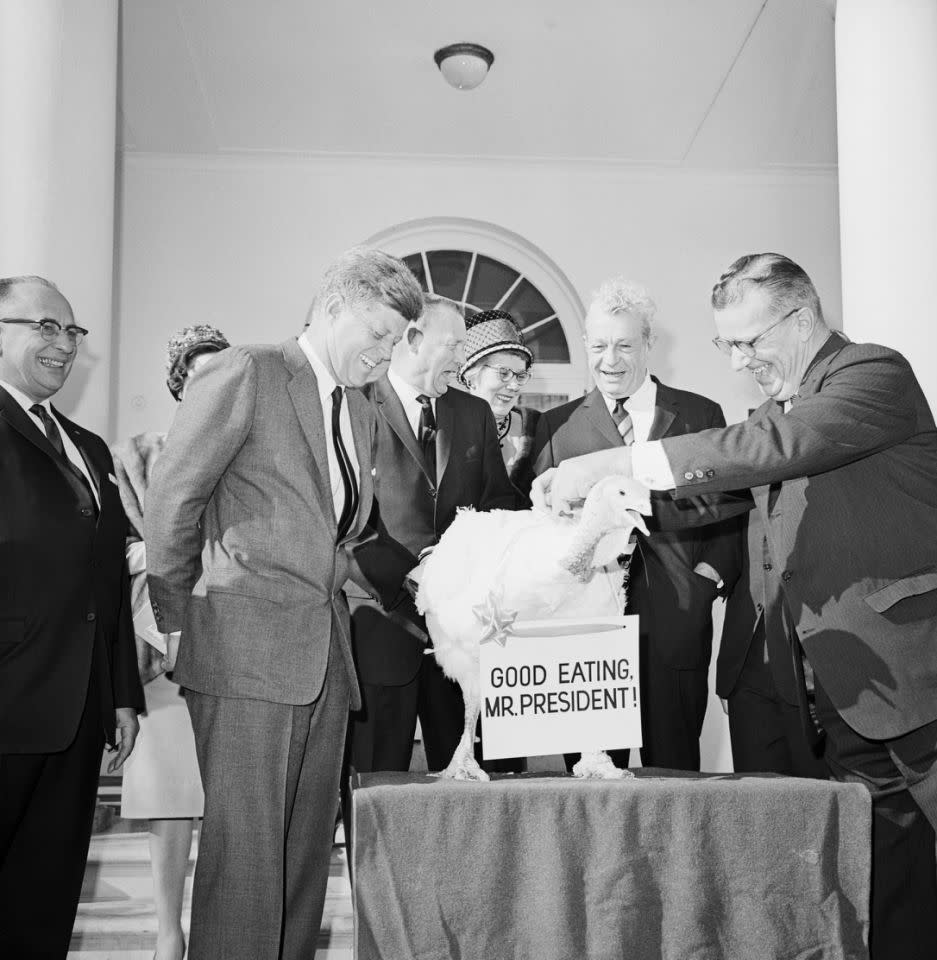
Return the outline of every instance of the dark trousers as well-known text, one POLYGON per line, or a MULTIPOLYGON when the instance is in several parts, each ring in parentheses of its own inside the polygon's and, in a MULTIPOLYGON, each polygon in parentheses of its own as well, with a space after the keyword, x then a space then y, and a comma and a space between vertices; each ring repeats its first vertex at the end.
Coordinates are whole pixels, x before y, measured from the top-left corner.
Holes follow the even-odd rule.
POLYGON ((352 715, 350 727, 350 762, 357 772, 392 771, 405 771, 409 769, 417 719, 419 715, 428 769, 435 772, 446 767, 461 737, 464 724, 464 705, 459 687, 445 676, 432 656, 424 656, 416 676, 408 683, 393 686, 361 682, 362 709, 352 715))
MULTIPOLYGON (((641 666, 641 709, 643 745, 640 752, 642 766, 677 770, 700 771, 700 739, 708 698, 708 668, 681 670, 656 662, 653 656, 644 656, 641 666)), ((630 759, 630 750, 609 750, 609 755, 618 767, 627 767, 630 759)), ((579 758, 580 754, 565 754, 566 769, 570 771, 579 758)))
POLYGON ((299 706, 246 699, 224 698, 186 690, 205 795, 205 807, 194 883, 189 957, 193 960, 308 960, 316 953, 329 869, 350 694, 348 675, 333 636, 326 676, 318 700, 299 706))
POLYGON ((81 890, 91 833, 104 736, 96 685, 92 681, 75 738, 65 751, 45 754, 0 754, 0 957, 39 960, 59 960, 66 957, 81 890))
POLYGON ((737 773, 772 772, 791 776, 828 779, 829 771, 822 758, 816 754, 805 736, 802 716, 799 706, 787 702, 779 696, 771 667, 765 660, 764 620, 760 619, 752 638, 749 651, 732 692, 727 698, 730 736, 734 769, 737 773))
POLYGON ((824 759, 834 779, 865 784, 872 796, 872 878, 870 960, 932 960, 937 954, 937 863, 935 859, 935 824, 937 820, 937 722, 933 722, 892 741, 865 740, 842 720, 818 682, 816 686, 817 718, 826 732, 824 759))

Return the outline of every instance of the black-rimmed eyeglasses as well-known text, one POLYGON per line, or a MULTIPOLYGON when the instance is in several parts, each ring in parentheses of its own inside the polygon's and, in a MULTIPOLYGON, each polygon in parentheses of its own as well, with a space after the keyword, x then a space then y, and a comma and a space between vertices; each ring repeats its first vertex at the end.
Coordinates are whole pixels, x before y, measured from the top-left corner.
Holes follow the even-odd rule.
POLYGON ((2 318, 0 323, 18 325, 31 325, 37 327, 42 338, 49 342, 54 342, 64 332, 69 341, 77 347, 90 331, 75 325, 71 325, 64 327, 56 321, 50 319, 34 320, 19 318, 2 318))
POLYGON ((737 340, 731 340, 719 337, 713 338, 712 343, 724 354, 731 355, 733 348, 737 349, 741 353, 750 359, 756 355, 756 344, 764 338, 769 332, 782 323, 802 308, 798 306, 773 323, 752 340, 745 341, 737 340))

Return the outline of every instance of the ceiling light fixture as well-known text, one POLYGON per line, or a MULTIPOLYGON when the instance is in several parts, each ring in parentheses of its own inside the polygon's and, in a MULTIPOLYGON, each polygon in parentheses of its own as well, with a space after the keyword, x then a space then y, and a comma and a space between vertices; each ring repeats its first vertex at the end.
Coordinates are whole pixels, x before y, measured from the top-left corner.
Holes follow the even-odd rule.
POLYGON ((449 45, 438 49, 434 55, 434 60, 447 82, 456 89, 469 90, 478 86, 485 78, 495 58, 492 52, 479 44, 464 42, 449 45))

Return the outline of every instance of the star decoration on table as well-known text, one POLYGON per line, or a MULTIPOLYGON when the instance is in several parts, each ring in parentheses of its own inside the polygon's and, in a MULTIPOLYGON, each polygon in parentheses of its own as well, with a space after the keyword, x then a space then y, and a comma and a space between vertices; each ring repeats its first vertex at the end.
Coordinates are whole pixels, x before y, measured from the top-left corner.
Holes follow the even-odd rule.
POLYGON ((480 642, 482 644, 494 641, 504 647, 508 637, 514 633, 513 624, 517 617, 517 611, 505 609, 501 605, 501 597, 500 593, 496 596, 490 593, 484 603, 473 606, 472 611, 475 616, 484 627, 484 633, 480 642))

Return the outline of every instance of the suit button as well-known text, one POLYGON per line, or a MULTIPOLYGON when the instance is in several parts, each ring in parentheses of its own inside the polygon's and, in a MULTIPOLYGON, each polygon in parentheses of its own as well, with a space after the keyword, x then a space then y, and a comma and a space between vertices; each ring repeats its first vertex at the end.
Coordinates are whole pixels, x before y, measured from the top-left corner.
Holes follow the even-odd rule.
POLYGON ((692 471, 687 471, 684 475, 684 479, 689 481, 693 479, 694 475, 692 471))
POLYGON ((765 571, 769 571, 773 569, 773 565, 769 562, 765 562, 764 564, 763 562, 763 568, 765 571))
POLYGON ((781 574, 783 582, 787 582, 791 580, 793 575, 791 571, 785 571, 781 574))
POLYGON ((756 610, 760 612, 761 611, 763 610, 763 604, 759 601, 756 605, 756 610))
POLYGON ((89 517, 93 515, 93 511, 89 508, 83 508, 80 510, 80 514, 85 517, 89 517))
POLYGON ((89 613, 85 615, 88 622, 94 622, 97 616, 93 613, 89 613))

